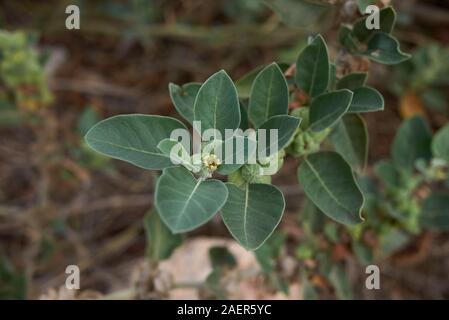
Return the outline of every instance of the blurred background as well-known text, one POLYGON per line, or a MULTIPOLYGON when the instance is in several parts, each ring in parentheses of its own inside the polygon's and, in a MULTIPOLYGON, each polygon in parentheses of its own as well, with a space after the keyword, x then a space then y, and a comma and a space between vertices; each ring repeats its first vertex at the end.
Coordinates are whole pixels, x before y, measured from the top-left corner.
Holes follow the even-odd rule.
MULTIPOLYGON (((0 8, 0 299, 75 298, 188 298, 223 297, 210 277, 209 248, 226 246, 234 255, 237 266, 227 281, 226 298, 304 298, 304 279, 297 271, 304 267, 298 248, 305 236, 300 221, 304 195, 296 180, 296 160, 289 160, 273 181, 286 196, 287 208, 279 229, 284 239, 275 265, 267 273, 257 256, 238 247, 218 217, 196 231, 188 233, 172 255, 156 267, 146 255, 151 237, 144 229, 144 217, 152 215, 155 173, 97 155, 85 146, 82 137, 94 123, 109 116, 126 113, 160 114, 178 117, 169 97, 168 83, 202 82, 216 70, 225 69, 235 81, 257 67, 276 61, 292 65, 310 35, 320 31, 329 42, 334 58, 338 39, 338 25, 330 19, 321 21, 312 28, 299 28, 259 0, 195 0, 63 1, 1 0, 0 8), (66 266, 77 264, 81 271, 81 290, 65 291, 66 266), (67 30, 65 8, 71 4, 79 5, 82 21, 79 30, 67 30), (282 275, 283 282, 273 281, 273 275, 282 275)), ((449 112, 449 1, 400 0, 392 2, 398 14, 395 36, 400 40, 403 50, 413 54, 412 60, 397 66, 370 65, 369 83, 385 95, 385 111, 365 115, 371 140, 367 176, 374 176, 373 164, 390 156, 390 146, 401 121, 415 114, 423 115, 434 130, 447 123, 449 112)), ((346 283, 329 281, 318 276, 307 279, 318 291, 316 298, 338 298, 339 285, 351 287, 351 297, 363 299, 449 298, 449 233, 424 231, 408 237, 405 242, 374 261, 381 269, 381 290, 369 291, 364 286, 365 268, 353 258, 345 238, 333 247, 334 258, 345 260, 346 283)), ((294 0, 278 0, 286 11, 294 10, 294 0)))

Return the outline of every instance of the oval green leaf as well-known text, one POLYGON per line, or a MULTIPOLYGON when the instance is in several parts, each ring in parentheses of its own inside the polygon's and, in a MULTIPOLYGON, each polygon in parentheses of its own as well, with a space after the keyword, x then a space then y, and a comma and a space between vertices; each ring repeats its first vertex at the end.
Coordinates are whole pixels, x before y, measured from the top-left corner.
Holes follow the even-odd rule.
POLYGON ((274 154, 286 146, 290 141, 294 135, 302 119, 288 115, 280 115, 272 117, 265 122, 260 127, 258 131, 258 140, 263 138, 260 134, 259 130, 266 130, 265 133, 265 146, 264 150, 259 150, 259 155, 261 154, 269 156, 274 154), (277 130, 277 149, 274 145, 274 141, 270 141, 270 130, 277 130))
POLYGON ((377 90, 370 87, 360 87, 353 90, 354 95, 347 113, 352 113, 371 112, 380 111, 384 109, 384 100, 382 95, 377 90))
POLYGON ((356 89, 365 85, 367 78, 367 73, 359 72, 354 72, 356 73, 351 73, 346 75, 339 80, 337 84, 337 89, 347 89, 352 90, 356 89))
POLYGON ((321 35, 317 35, 313 40, 300 54, 297 60, 296 65, 295 81, 297 86, 308 93, 311 98, 319 95, 325 91, 328 87, 330 78, 330 68, 327 45, 321 35))
POLYGON ((320 3, 307 0, 265 0, 265 3, 275 12, 276 12, 284 23, 289 26, 303 28, 308 27, 325 18, 332 14, 333 6, 327 3, 320 3))
POLYGON ((145 169, 153 169, 158 170, 173 166, 169 157, 161 152, 157 147, 159 142, 170 137, 173 130, 180 129, 187 130, 185 126, 179 121, 173 118, 153 115, 131 114, 133 115, 121 115, 112 117, 99 122, 87 132, 85 139, 87 144, 96 151, 110 157, 128 162, 145 169))
POLYGON ((347 114, 339 121, 333 130, 330 135, 330 139, 336 151, 356 170, 360 172, 363 171, 366 165, 368 153, 368 134, 366 125, 362 117, 356 114, 347 114))
POLYGON ((407 60, 411 57, 410 55, 405 53, 401 51, 399 43, 397 39, 390 35, 385 33, 376 33, 371 39, 368 43, 368 49, 360 54, 363 55, 374 61, 388 65, 398 64, 407 60))
POLYGON ((194 118, 193 112, 194 104, 196 97, 201 86, 201 83, 188 83, 181 86, 177 85, 173 83, 169 83, 169 91, 171 100, 179 114, 191 124, 194 118))
POLYGON ((449 230, 449 195, 444 193, 434 193, 429 196, 424 202, 422 206, 422 211, 420 217, 420 221, 422 225, 431 229, 440 230, 449 230))
POLYGON ((280 68, 276 63, 272 63, 261 71, 254 80, 249 101, 249 117, 256 128, 273 116, 287 114, 289 97, 287 82, 280 68))
POLYGON ((307 196, 313 201, 316 206, 328 216, 338 222, 348 225, 352 225, 362 222, 361 211, 364 200, 362 193, 357 184, 350 166, 344 160, 338 153, 332 152, 320 152, 305 157, 298 170, 298 178, 307 196))
POLYGON ((353 93, 346 89, 340 90, 324 94, 319 96, 313 100, 310 109, 309 121, 310 129, 315 132, 321 131, 333 125, 348 111, 353 97, 353 93))
POLYGON ((174 250, 182 243, 182 236, 173 234, 162 222, 156 210, 152 210, 152 211, 146 214, 144 218, 144 225, 146 236, 147 241, 146 250, 146 256, 155 261, 159 261, 164 260, 169 258, 174 250))
POLYGON ((285 202, 282 193, 275 186, 267 184, 249 184, 245 190, 239 188, 233 184, 227 182, 226 186, 228 189, 229 195, 228 200, 221 211, 222 218, 226 226, 235 239, 244 247, 249 250, 256 250, 265 242, 275 229, 281 220, 285 206, 285 202))
POLYGON ((218 180, 212 179, 204 181, 195 179, 193 175, 183 167, 176 167, 165 169, 157 183, 155 193, 155 204, 161 218, 173 233, 179 233, 192 230, 202 225, 212 218, 225 203, 228 195, 227 189, 224 183, 218 180))
POLYGON ((445 160, 449 163, 449 125, 446 125, 437 132, 434 137, 432 141, 432 151, 434 156, 445 160))
POLYGON ((419 116, 415 116, 403 122, 398 131, 393 142, 392 149, 392 157, 394 162, 398 168, 402 168, 410 170, 414 168, 416 160, 421 159, 428 160, 432 157, 431 150, 431 131, 428 125, 423 118, 419 116))
POLYGON ((217 129, 222 135, 221 139, 224 139, 225 135, 225 129, 231 129, 233 130, 239 128, 240 121, 241 114, 240 116, 239 102, 236 89, 232 81, 225 71, 221 70, 210 77, 206 81, 200 88, 194 104, 194 108, 193 112, 195 121, 201 121, 201 128, 202 132, 208 129, 217 129))
POLYGON ((367 29, 366 24, 367 19, 372 17, 368 16, 361 18, 354 23, 353 29, 353 33, 359 41, 364 42, 370 39, 375 33, 382 32, 389 34, 393 29, 395 24, 396 18, 396 13, 394 9, 391 6, 384 8, 379 11, 379 29, 367 29))

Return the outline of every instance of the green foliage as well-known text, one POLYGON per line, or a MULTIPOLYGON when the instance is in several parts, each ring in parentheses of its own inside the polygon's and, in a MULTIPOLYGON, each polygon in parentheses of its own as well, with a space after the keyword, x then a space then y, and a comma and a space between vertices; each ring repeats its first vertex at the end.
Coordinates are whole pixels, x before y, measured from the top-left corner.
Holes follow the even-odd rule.
MULTIPOLYGON (((177 112, 190 124, 194 121, 201 121, 201 133, 208 129, 216 129, 222 135, 211 140, 203 138, 201 150, 187 150, 188 141, 170 140, 170 133, 176 129, 186 129, 183 124, 172 118, 148 115, 126 115, 113 117, 99 122, 86 135, 86 141, 92 148, 111 157, 126 161, 143 168, 163 171, 156 184, 155 207, 167 231, 177 233, 190 231, 204 224, 220 211, 222 219, 232 236, 246 249, 254 250, 265 271, 273 269, 281 241, 277 241, 275 230, 283 215, 285 202, 282 192, 271 184, 271 176, 282 167, 286 154, 299 159, 298 180, 308 198, 312 214, 306 216, 308 234, 312 238, 312 230, 321 230, 329 243, 337 244, 343 228, 332 221, 337 221, 357 235, 354 245, 355 250, 368 261, 372 252, 360 238, 364 193, 369 201, 371 217, 377 205, 375 193, 362 192, 357 176, 365 167, 368 150, 368 134, 361 113, 384 110, 384 99, 378 91, 366 85, 367 73, 340 73, 337 61, 330 60, 326 43, 321 35, 315 35, 297 57, 294 77, 288 81, 284 73, 290 66, 273 63, 250 72, 235 83, 223 70, 212 75, 202 84, 169 85, 170 96, 177 112), (271 148, 275 141, 269 141, 264 149, 254 149, 254 144, 266 138, 259 130, 252 137, 236 132, 228 141, 243 143, 243 151, 234 146, 229 153, 220 158, 219 150, 226 152, 225 129, 275 129, 278 133, 277 148, 271 148), (305 97, 300 108, 295 108, 288 114, 289 103, 298 93, 305 97), (243 163, 228 163, 229 158, 235 160, 244 151, 243 163), (226 184, 214 178, 217 173, 228 178, 226 184), (333 147, 334 151, 320 151, 322 146, 333 147), (252 157, 257 153, 256 162, 252 157)), ((341 29, 341 43, 355 55, 365 55, 376 61, 388 64, 399 62, 409 57, 400 52, 395 39, 390 35, 395 21, 395 11, 388 7, 381 12, 382 31, 364 31, 360 21, 353 27, 347 26, 341 29)), ((320 272, 336 286, 338 297, 349 297, 348 286, 342 275, 342 264, 334 269, 327 253, 318 257, 312 254, 318 247, 318 242, 311 240, 298 252, 298 256, 321 259, 320 272)), ((318 1, 270 1, 270 6, 283 9, 280 15, 288 19, 296 15, 292 8, 300 8, 301 14, 307 14, 307 23, 333 10, 330 4, 318 1)), ((208 278, 209 289, 218 295, 224 266, 232 267, 231 259, 222 248, 210 251, 214 269, 208 278)), ((401 223, 406 230, 416 230, 419 212, 414 202, 410 207, 401 207, 398 212, 409 212, 401 223)), ((406 182, 408 192, 418 185, 416 181, 402 176, 401 170, 394 169, 398 174, 401 186, 406 182)), ((392 203, 388 211, 393 220, 399 201, 404 196, 401 192, 392 203)), ((412 150, 410 163, 423 158, 421 153, 412 150)), ((435 173, 425 165, 422 169, 430 176, 435 173)), ((281 277, 274 277, 278 287, 283 288, 281 277)), ((399 146, 404 138, 397 138, 399 146)))
POLYGON ((323 93, 328 88, 330 77, 330 69, 327 45, 322 37, 319 35, 313 39, 309 45, 301 52, 296 63, 296 67, 295 82, 298 87, 308 93, 311 98, 313 98, 323 93))
POLYGON ((420 217, 420 221, 423 226, 431 229, 444 230, 449 230, 449 194, 443 193, 433 193, 426 199, 422 205, 422 211, 420 217))
POLYGON ((175 119, 167 117, 151 115, 121 115, 102 120, 89 130, 85 137, 87 144, 95 150, 105 155, 128 162, 145 169, 162 169, 173 166, 170 157, 160 151, 157 147, 160 141, 169 138, 173 130, 178 129, 185 129, 185 126, 179 121, 175 119))
POLYGON ((152 209, 152 211, 146 214, 144 218, 144 229, 145 227, 147 241, 146 256, 150 259, 155 262, 161 261, 169 258, 173 252, 182 242, 182 238, 180 235, 176 235, 172 234, 170 230, 163 224, 156 211, 152 209))
POLYGON ((229 251, 226 247, 220 247, 216 246, 218 247, 212 247, 209 251, 209 259, 211 263, 213 269, 220 268, 232 268, 236 266, 237 264, 235 257, 229 251))
MULTIPOLYGON (((278 133, 277 148, 273 148, 274 140, 267 143, 264 149, 257 150, 259 157, 256 163, 247 163, 256 150, 250 150, 250 138, 237 133, 231 138, 233 142, 243 142, 244 164, 228 164, 227 160, 236 158, 239 153, 235 143, 231 153, 220 159, 215 153, 226 145, 222 140, 202 141, 207 150, 192 154, 184 148, 184 141, 170 140, 171 131, 185 128, 183 124, 172 118, 147 115, 127 115, 117 116, 98 122, 86 135, 86 141, 90 147, 108 156, 129 162, 145 169, 165 169, 158 180, 155 195, 156 208, 163 222, 174 233, 190 231, 207 222, 220 210, 224 223, 237 241, 249 250, 254 250, 261 246, 275 229, 281 219, 285 205, 282 193, 272 185, 270 176, 281 169, 286 152, 302 160, 298 173, 299 181, 312 202, 327 215, 344 224, 356 224, 362 221, 360 214, 363 203, 363 197, 352 170, 361 171, 365 165, 367 152, 367 134, 365 125, 358 113, 383 109, 383 99, 377 91, 365 86, 366 74, 350 74, 342 77, 337 83, 337 91, 330 84, 331 64, 324 39, 318 34, 300 54, 297 60, 295 81, 299 90, 308 92, 310 105, 294 110, 288 116, 289 93, 286 78, 277 64, 273 63, 262 69, 258 68, 239 81, 240 94, 244 95, 250 85, 248 110, 239 100, 236 87, 225 71, 219 71, 207 79, 202 85, 193 83, 182 86, 170 84, 170 96, 178 112, 190 123, 194 120, 201 121, 201 132, 207 129, 217 129, 225 137, 225 129, 235 129, 241 127, 242 119, 247 119, 243 126, 270 130, 275 129, 278 133), (336 152, 318 152, 322 143, 330 136, 336 152), (215 171, 228 177, 229 182, 226 186, 219 180, 210 179, 215 171)), ((254 143, 266 138, 257 132, 254 143)))
POLYGON ((364 87, 355 88, 353 91, 353 98, 351 102, 350 106, 347 113, 358 113, 369 112, 382 111, 384 108, 384 100, 381 94, 376 90, 370 87, 364 87))
POLYGON ((321 20, 329 17, 333 12, 334 7, 325 1, 295 0, 265 0, 264 2, 274 11, 278 14, 283 22, 289 26, 302 28, 309 27, 321 20))
POLYGON ((444 160, 449 163, 449 125, 446 125, 446 126, 439 130, 435 135, 432 141, 432 146, 431 144, 433 154, 435 157, 440 158, 444 160))
POLYGON ((43 67, 38 53, 32 46, 31 40, 24 32, 16 32, 0 31, 0 87, 4 87, 13 97, 13 103, 20 109, 29 110, 33 111, 46 106, 51 102, 52 98, 46 82, 46 78, 43 67))
POLYGON ((352 33, 359 41, 363 42, 367 42, 377 34, 382 33, 390 34, 392 31, 396 21, 396 14, 395 10, 391 7, 387 7, 380 10, 379 15, 379 29, 368 29, 366 25, 367 23, 368 16, 363 17, 358 20, 353 24, 353 28, 352 33))
POLYGON ((205 181, 201 179, 197 179, 186 169, 179 167, 165 169, 158 181, 155 192, 156 206, 162 219, 172 232, 177 233, 189 231, 194 229, 205 223, 213 217, 222 207, 226 201, 228 194, 226 187, 221 181, 212 179, 205 181))
MULTIPOLYGON (((366 20, 371 18, 367 16, 361 18, 351 26, 343 25, 340 29, 339 39, 341 44, 356 55, 364 56, 376 62, 389 65, 401 63, 409 59, 410 55, 401 51, 399 43, 395 37, 391 33, 395 25, 396 19, 396 11, 391 7, 386 7, 380 10, 379 15, 380 24, 378 29, 368 29, 366 26, 366 20)), ((362 7, 366 5, 362 3, 362 7)))
POLYGON ((303 186, 306 194, 317 206, 321 210, 330 217, 343 224, 354 224, 362 222, 361 215, 361 211, 363 203, 363 196, 354 178, 351 168, 338 153, 331 152, 321 152, 307 156, 298 169, 298 179, 303 186))
POLYGON ((361 87, 365 85, 367 78, 367 73, 362 73, 356 72, 358 73, 351 73, 346 75, 339 80, 337 84, 337 89, 346 89, 353 90, 361 87))
POLYGON ((194 117, 193 111, 195 99, 202 84, 196 83, 189 83, 181 86, 171 83, 169 85, 169 90, 171 99, 178 113, 186 119, 189 123, 193 123, 194 117))
POLYGON ((309 124, 311 131, 316 132, 322 131, 334 125, 348 110, 351 104, 353 94, 350 90, 342 89, 334 92, 323 94, 314 99, 310 107, 309 124))
POLYGON ((339 121, 330 135, 330 139, 335 149, 353 168, 359 172, 362 172, 366 165, 368 153, 368 133, 366 125, 362 117, 356 114, 347 114, 339 121))
POLYGON ((228 200, 222 210, 221 216, 230 233, 234 236, 241 245, 249 250, 255 250, 261 246, 274 230, 281 220, 285 205, 284 199, 281 192, 274 186, 267 184, 250 184, 246 186, 244 190, 232 184, 229 183, 225 185, 228 188, 229 196, 228 200))
POLYGON ((449 71, 449 52, 448 48, 443 47, 436 43, 431 44, 419 47, 414 51, 411 59, 405 62, 400 64, 393 69, 393 79, 391 89, 396 95, 402 95, 410 91, 415 92, 423 101, 425 105, 438 110, 447 110, 448 106, 443 87, 449 85, 449 80, 447 76, 449 71))
POLYGON ((410 170, 414 168, 415 162, 419 159, 429 160, 431 156, 431 134, 430 129, 425 121, 420 116, 416 116, 404 122, 399 129, 392 146, 392 156, 395 163, 399 168, 409 169, 410 170))
POLYGON ((292 116, 284 115, 280 115, 278 116, 274 116, 269 119, 260 126, 260 129, 266 129, 267 135, 269 135, 269 130, 273 129, 278 130, 277 150, 272 148, 273 143, 270 140, 270 143, 266 144, 266 149, 262 151, 264 155, 270 156, 274 154, 285 147, 290 141, 300 123, 301 119, 292 116))
POLYGON ((272 117, 278 115, 283 115, 287 114, 289 96, 287 82, 280 68, 274 63, 265 68, 258 74, 253 83, 249 100, 249 117, 256 128, 261 125, 272 117))
POLYGON ((361 14, 365 14, 367 6, 371 5, 375 5, 378 1, 376 0, 357 0, 358 7, 361 14))
POLYGON ((410 58, 410 55, 405 53, 401 51, 398 40, 392 36, 386 33, 377 33, 367 42, 367 50, 360 53, 360 54, 369 58, 374 61, 385 64, 389 65, 398 64, 407 60, 410 58))
POLYGON ((225 129, 235 129, 239 128, 240 120, 240 108, 236 89, 234 84, 225 71, 221 70, 213 75, 205 81, 199 90, 195 101, 193 111, 194 117, 194 121, 201 121, 201 128, 202 132, 207 129, 215 129, 219 131, 224 139, 225 135, 225 129))
POLYGON ((0 299, 25 299, 26 295, 26 282, 25 275, 17 271, 6 256, 0 255, 0 299))

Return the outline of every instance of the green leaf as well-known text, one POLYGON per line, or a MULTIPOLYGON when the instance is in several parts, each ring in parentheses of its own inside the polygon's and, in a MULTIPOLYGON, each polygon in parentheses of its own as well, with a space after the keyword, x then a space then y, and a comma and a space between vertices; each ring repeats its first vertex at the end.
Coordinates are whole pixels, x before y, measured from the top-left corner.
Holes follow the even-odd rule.
POLYGON ((377 4, 378 0, 359 0, 357 1, 359 10, 362 15, 364 15, 366 12, 366 7, 370 5, 374 5, 377 4))
POLYGON ((287 114, 288 110, 289 93, 286 80, 280 68, 276 63, 272 63, 261 71, 254 80, 249 101, 249 117, 256 128, 273 116, 287 114))
POLYGON ((331 282, 335 289, 335 293, 338 299, 347 300, 352 298, 352 292, 347 274, 345 270, 343 265, 337 264, 332 267, 329 277, 330 282, 331 282))
POLYGON ((202 132, 208 129, 217 129, 221 134, 223 140, 225 136, 225 129, 238 129, 240 122, 240 114, 239 103, 236 89, 232 81, 225 71, 221 70, 206 80, 199 90, 194 105, 194 121, 201 121, 201 128, 202 132))
POLYGON ((353 90, 354 95, 347 113, 352 113, 371 112, 380 111, 384 109, 384 100, 382 95, 376 89, 369 87, 360 87, 353 90))
POLYGON ((326 3, 322 3, 312 2, 308 0, 265 0, 264 2, 275 12, 276 12, 284 23, 289 26, 303 28, 310 26, 332 13, 332 6, 326 3))
POLYGON ((405 247, 410 240, 410 236, 404 231, 395 227, 390 227, 380 235, 380 241, 379 248, 381 255, 385 257, 389 256, 405 247))
POLYGON ((320 152, 305 157, 298 170, 298 178, 306 194, 314 203, 318 208, 331 218, 343 224, 352 225, 362 222, 361 211, 364 200, 363 196, 356 182, 352 171, 350 167, 339 154, 332 152, 320 152))
POLYGON ((269 273, 273 272, 275 265, 276 259, 279 255, 283 246, 285 245, 286 237, 284 233, 278 231, 274 231, 264 244, 254 251, 255 256, 259 264, 264 272, 269 273))
POLYGON ((369 265, 373 263, 373 253, 372 249, 360 241, 353 239, 352 242, 352 248, 354 253, 357 258, 358 261, 363 265, 369 265))
POLYGON ((172 234, 170 230, 163 224, 158 214, 154 209, 151 212, 145 215, 144 220, 144 226, 146 234, 147 243, 146 252, 146 256, 155 261, 159 261, 164 260, 169 258, 174 250, 182 243, 182 237, 179 235, 172 234))
POLYGON ((222 267, 232 268, 236 266, 237 262, 235 258, 232 254, 228 249, 227 247, 221 246, 216 246, 209 249, 209 259, 211 263, 213 269, 218 268, 224 268, 222 267))
POLYGON ((240 107, 241 121, 239 127, 241 129, 244 131, 248 129, 249 128, 248 109, 248 103, 246 98, 246 102, 241 100, 240 101, 240 107))
POLYGON ((169 85, 169 91, 171 100, 179 114, 190 123, 192 123, 194 118, 193 111, 195 99, 201 86, 201 83, 188 83, 181 86, 171 83, 169 85))
POLYGON ((421 159, 428 160, 432 157, 431 150, 431 140, 432 138, 430 129, 427 123, 419 116, 415 116, 403 122, 398 131, 395 137, 392 148, 392 156, 396 166, 403 169, 413 170, 416 160, 421 159))
POLYGON ((168 138, 161 141, 157 146, 160 151, 164 154, 170 157, 171 161, 172 161, 173 165, 182 165, 190 171, 195 172, 200 172, 200 166, 193 165, 190 155, 180 142, 168 138), (173 149, 173 154, 171 153, 173 149))
POLYGON ((376 164, 374 169, 376 174, 380 179, 385 186, 386 186, 387 190, 391 190, 400 186, 401 180, 400 173, 392 161, 388 160, 381 160, 376 164))
POLYGON ((260 247, 273 232, 281 220, 285 206, 285 202, 282 193, 275 186, 267 184, 249 184, 244 191, 231 183, 226 184, 229 194, 228 200, 221 211, 221 215, 224 222, 230 232, 237 241, 244 247, 249 250, 255 250, 260 247))
POLYGON ((444 193, 433 193, 423 202, 421 215, 420 216, 420 223, 424 226, 431 229, 440 230, 449 230, 449 195, 444 193))
POLYGON ((338 34, 340 44, 352 52, 354 52, 358 51, 358 45, 356 40, 353 35, 352 30, 349 26, 343 25, 342 25, 339 30, 339 36, 338 34))
POLYGON ((333 125, 348 111, 353 97, 353 93, 346 89, 340 90, 324 94, 319 96, 312 101, 309 118, 310 129, 314 132, 319 132, 333 125))
POLYGON ((264 151, 260 151, 264 155, 269 156, 274 154, 286 146, 290 141, 294 135, 302 119, 287 115, 280 115, 278 116, 274 116, 269 119, 261 125, 259 129, 265 129, 266 135, 266 147, 264 151), (277 130, 278 136, 277 144, 277 148, 274 147, 274 141, 269 141, 270 133, 271 129, 277 130))
POLYGON ((77 125, 78 132, 80 136, 85 136, 89 129, 93 126, 98 122, 100 121, 100 118, 98 114, 95 110, 95 109, 91 107, 86 107, 78 120, 78 127, 77 125))
POLYGON ((324 227, 326 220, 326 216, 306 195, 303 200, 302 207, 300 211, 300 220, 307 232, 317 233, 322 231, 324 227))
POLYGON ((237 89, 239 98, 241 98, 246 99, 250 97, 250 94, 253 83, 255 79, 259 73, 264 67, 265 66, 258 66, 240 78, 235 82, 235 85, 237 89))
POLYGON ((353 33, 359 41, 364 42, 368 40, 377 33, 382 32, 388 34, 390 34, 394 27, 396 19, 396 13, 394 9, 390 6, 380 10, 379 13, 380 17, 379 18, 379 29, 367 29, 366 22, 369 16, 361 18, 354 23, 353 28, 353 33))
POLYGON ((321 35, 317 35, 313 40, 300 54, 297 60, 296 65, 295 81, 297 86, 308 93, 311 98, 315 97, 326 91, 328 87, 330 79, 330 69, 327 45, 321 35))
POLYGON ((360 172, 363 171, 366 165, 368 153, 368 134, 366 125, 362 117, 356 114, 347 114, 339 121, 330 135, 330 139, 336 150, 353 168, 360 172))
POLYGON ((223 300, 228 299, 228 293, 224 284, 223 285, 225 275, 225 271, 221 268, 215 268, 207 277, 204 282, 204 286, 205 292, 211 296, 215 299, 223 300))
POLYGON ((337 70, 335 63, 330 63, 330 78, 328 88, 329 91, 333 91, 335 87, 336 82, 337 82, 336 74, 337 70))
POLYGON ((226 201, 228 193, 225 185, 220 180, 211 179, 204 181, 197 179, 188 171, 182 167, 166 168, 157 183, 155 193, 156 207, 162 219, 172 232, 179 233, 192 230, 202 225, 212 218, 223 205, 226 201))
POLYGON ((449 125, 446 125, 437 132, 434 137, 432 141, 432 151, 434 156, 445 160, 449 163, 449 125))
POLYGON ((356 89, 365 85, 367 78, 368 74, 363 72, 357 72, 355 73, 351 73, 346 75, 339 80, 337 84, 337 89, 347 89, 352 90, 356 89))
POLYGON ((94 150, 110 157, 128 162, 145 169, 153 169, 158 170, 173 166, 169 157, 161 152, 157 147, 158 143, 164 139, 169 138, 173 130, 180 129, 187 130, 185 126, 179 121, 173 118, 153 115, 132 114, 130 115, 119 115, 101 121, 89 130, 85 137, 86 143, 94 150))
POLYGON ((398 64, 407 60, 411 57, 410 55, 405 53, 400 50, 399 42, 392 36, 388 34, 384 33, 376 33, 371 39, 368 43, 368 49, 364 52, 361 53, 361 55, 365 56, 374 61, 385 64, 389 65, 398 64))

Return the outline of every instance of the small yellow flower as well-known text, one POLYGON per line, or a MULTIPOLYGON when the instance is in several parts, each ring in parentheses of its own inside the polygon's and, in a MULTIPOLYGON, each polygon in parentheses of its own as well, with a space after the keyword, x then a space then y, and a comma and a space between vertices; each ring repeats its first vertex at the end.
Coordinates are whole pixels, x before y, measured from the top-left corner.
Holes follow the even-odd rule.
POLYGON ((206 167, 211 171, 215 171, 217 168, 221 163, 220 159, 214 154, 207 154, 202 157, 202 161, 204 166, 206 167))

